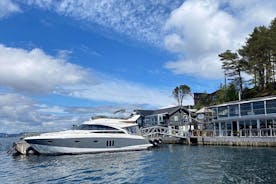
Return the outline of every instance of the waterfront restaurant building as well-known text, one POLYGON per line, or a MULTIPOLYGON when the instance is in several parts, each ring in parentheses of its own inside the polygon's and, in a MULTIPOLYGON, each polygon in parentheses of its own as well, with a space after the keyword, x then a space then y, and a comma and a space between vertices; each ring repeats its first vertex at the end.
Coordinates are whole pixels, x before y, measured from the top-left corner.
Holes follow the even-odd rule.
POLYGON ((183 128, 183 131, 187 131, 190 129, 194 129, 194 125, 191 125, 189 118, 190 119, 194 117, 194 113, 187 109, 182 106, 176 106, 174 107, 166 108, 154 110, 135 110, 136 115, 139 115, 140 117, 137 121, 138 125, 143 128, 147 127, 156 126, 170 127, 173 129, 179 129, 183 128))
POLYGON ((212 112, 211 124, 213 125, 213 132, 214 136, 243 136, 247 137, 262 136, 276 136, 276 96, 265 97, 252 99, 248 100, 231 102, 214 106, 208 107, 212 112))

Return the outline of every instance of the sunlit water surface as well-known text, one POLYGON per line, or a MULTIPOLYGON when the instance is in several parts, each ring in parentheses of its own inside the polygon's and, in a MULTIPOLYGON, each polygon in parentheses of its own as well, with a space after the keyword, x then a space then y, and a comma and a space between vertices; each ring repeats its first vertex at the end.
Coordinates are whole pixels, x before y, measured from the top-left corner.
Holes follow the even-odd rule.
POLYGON ((143 151, 110 153, 75 155, 49 156, 12 156, 6 153, 9 147, 15 139, 13 138, 0 138, 0 184, 11 183, 156 183, 160 184, 171 183, 249 183, 276 183, 276 148, 227 147, 203 146, 165 145, 157 149, 143 151))

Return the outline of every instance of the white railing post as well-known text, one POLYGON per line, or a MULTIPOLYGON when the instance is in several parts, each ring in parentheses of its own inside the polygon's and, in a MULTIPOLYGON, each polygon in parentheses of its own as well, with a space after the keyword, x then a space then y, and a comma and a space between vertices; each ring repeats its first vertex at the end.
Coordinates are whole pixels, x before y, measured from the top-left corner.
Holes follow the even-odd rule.
POLYGON ((168 130, 168 134, 171 135, 172 133, 172 129, 169 125, 168 130))

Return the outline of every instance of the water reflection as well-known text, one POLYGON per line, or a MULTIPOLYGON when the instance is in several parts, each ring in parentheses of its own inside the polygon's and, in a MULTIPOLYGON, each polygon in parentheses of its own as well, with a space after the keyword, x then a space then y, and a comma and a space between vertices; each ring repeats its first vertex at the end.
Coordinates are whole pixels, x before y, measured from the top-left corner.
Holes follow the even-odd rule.
POLYGON ((167 145, 160 148, 147 151, 130 152, 110 153, 79 155, 47 156, 21 156, 13 157, 9 155, 4 151, 0 151, 0 173, 1 183, 100 183, 276 183, 276 148, 270 148, 231 147, 199 146, 167 145))
POLYGON ((22 183, 30 183, 28 182, 37 183, 41 182, 56 183, 62 183, 66 182, 73 183, 77 182, 88 183, 92 181, 95 183, 111 183, 109 182, 121 183, 125 182, 130 183, 143 178, 145 173, 143 173, 145 167, 149 167, 146 157, 150 157, 152 153, 151 151, 140 151, 138 152, 132 152, 110 153, 96 154, 74 155, 52 156, 43 156, 15 157, 13 162, 17 162, 18 166, 24 168, 27 172, 21 172, 21 177, 20 179, 22 183))

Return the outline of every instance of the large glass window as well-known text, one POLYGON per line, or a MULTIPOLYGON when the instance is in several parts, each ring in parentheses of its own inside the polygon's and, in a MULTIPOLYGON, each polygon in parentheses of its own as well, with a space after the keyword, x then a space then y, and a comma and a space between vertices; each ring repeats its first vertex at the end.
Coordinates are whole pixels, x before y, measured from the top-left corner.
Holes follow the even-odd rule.
POLYGON ((225 122, 221 122, 221 130, 225 130, 226 129, 225 122))
POLYGON ((213 119, 217 119, 217 108, 212 108, 211 111, 212 111, 213 119))
POLYGON ((251 120, 251 123, 252 129, 256 129, 257 127, 257 121, 255 120, 251 120))
POLYGON ((274 119, 273 122, 273 128, 276 128, 276 121, 274 119))
POLYGON ((266 109, 268 114, 271 113, 276 113, 276 100, 267 100, 266 103, 266 109))
POLYGON ((251 124, 250 120, 246 120, 245 123, 245 128, 248 129, 250 128, 251 124))
POLYGON ((261 102, 253 102, 253 110, 254 114, 264 114, 265 113, 264 108, 264 101, 259 101, 261 102))
POLYGON ((219 134, 219 123, 215 123, 215 131, 217 137, 219 134))
POLYGON ((273 128, 273 120, 272 119, 268 119, 267 122, 267 128, 273 128))
POLYGON ((226 125, 226 131, 227 129, 226 134, 227 136, 231 136, 231 125, 232 123, 231 122, 227 122, 226 125))
POLYGON ((231 129, 231 125, 232 123, 231 122, 227 122, 226 125, 227 130, 230 131, 231 129))
POLYGON ((265 119, 261 119, 260 122, 260 128, 262 129, 266 128, 266 120, 265 119))
POLYGON ((239 121, 239 129, 241 130, 245 128, 244 121, 239 121))
POLYGON ((218 107, 218 112, 219 118, 226 117, 228 117, 228 107, 226 106, 221 106, 223 107, 218 107))
POLYGON ((252 114, 251 103, 243 103, 245 104, 240 104, 241 116, 250 115, 252 114))
POLYGON ((238 116, 239 114, 238 105, 229 105, 229 116, 238 116))

